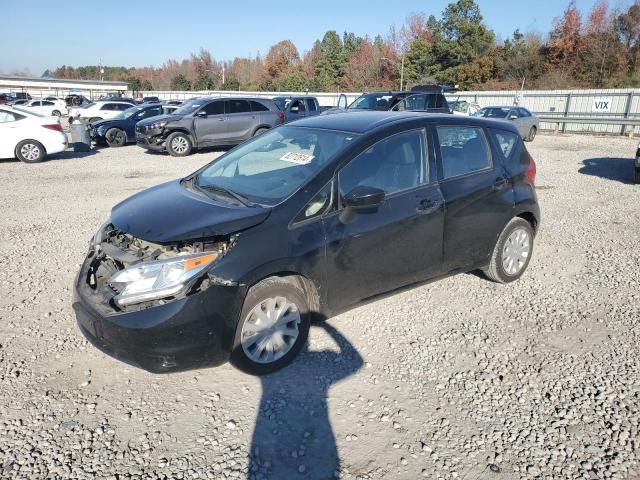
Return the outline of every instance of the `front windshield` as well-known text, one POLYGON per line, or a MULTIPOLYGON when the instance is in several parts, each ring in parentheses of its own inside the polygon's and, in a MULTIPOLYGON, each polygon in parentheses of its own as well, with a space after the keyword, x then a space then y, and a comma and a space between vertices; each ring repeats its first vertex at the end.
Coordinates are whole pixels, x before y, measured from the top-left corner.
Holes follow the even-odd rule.
POLYGON ((173 113, 177 115, 186 115, 193 112, 199 108, 207 102, 199 99, 193 99, 186 102, 182 105, 175 111, 173 113))
POLYGON ((116 116, 115 119, 125 119, 129 118, 138 112, 142 110, 140 107, 132 107, 125 110, 116 116))
POLYGON ((240 195, 251 202, 269 206, 276 205, 285 199, 308 181, 336 155, 353 142, 357 135, 348 133, 298 127, 280 127, 261 135, 214 161, 196 177, 196 185, 204 190, 213 188, 222 188, 240 195))
POLYGON ((372 110, 383 110, 381 111, 389 110, 393 105, 393 100, 394 96, 390 94, 364 94, 355 100, 347 109, 372 110))
POLYGON ((510 108, 504 107, 488 107, 480 110, 473 115, 477 117, 492 118, 505 118, 510 110, 510 108))

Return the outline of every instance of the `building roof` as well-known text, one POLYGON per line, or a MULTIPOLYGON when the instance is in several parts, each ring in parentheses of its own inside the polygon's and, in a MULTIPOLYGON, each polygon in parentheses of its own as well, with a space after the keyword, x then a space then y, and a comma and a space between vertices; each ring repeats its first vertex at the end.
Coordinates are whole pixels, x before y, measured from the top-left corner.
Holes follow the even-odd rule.
POLYGON ((31 77, 0 74, 0 81, 7 81, 16 82, 17 85, 21 82, 27 82, 31 83, 33 82, 45 84, 58 83, 72 83, 77 84, 98 85, 122 87, 127 87, 127 82, 121 81, 106 81, 94 80, 72 79, 62 78, 64 79, 49 78, 31 77))

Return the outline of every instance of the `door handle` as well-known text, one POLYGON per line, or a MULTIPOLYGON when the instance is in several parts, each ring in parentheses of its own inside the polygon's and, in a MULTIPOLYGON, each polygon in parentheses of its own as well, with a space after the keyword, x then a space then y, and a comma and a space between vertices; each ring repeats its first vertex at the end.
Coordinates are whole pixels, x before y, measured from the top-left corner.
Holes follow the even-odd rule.
POLYGON ((424 199, 420 201, 420 202, 417 208, 417 212, 421 214, 427 214, 432 213, 438 210, 442 206, 443 202, 438 199, 424 199))
POLYGON ((498 177, 494 182, 492 189, 498 191, 504 189, 507 184, 507 179, 503 177, 498 177))

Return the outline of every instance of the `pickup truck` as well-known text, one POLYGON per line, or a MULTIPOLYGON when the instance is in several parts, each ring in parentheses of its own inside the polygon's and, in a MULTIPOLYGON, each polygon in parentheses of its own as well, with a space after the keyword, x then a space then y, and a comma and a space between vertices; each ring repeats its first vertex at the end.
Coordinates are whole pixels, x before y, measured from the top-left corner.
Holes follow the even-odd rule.
POLYGON ((321 112, 321 108, 316 97, 310 96, 283 96, 273 98, 273 100, 276 104, 285 114, 285 122, 289 122, 311 116, 319 115, 321 112))

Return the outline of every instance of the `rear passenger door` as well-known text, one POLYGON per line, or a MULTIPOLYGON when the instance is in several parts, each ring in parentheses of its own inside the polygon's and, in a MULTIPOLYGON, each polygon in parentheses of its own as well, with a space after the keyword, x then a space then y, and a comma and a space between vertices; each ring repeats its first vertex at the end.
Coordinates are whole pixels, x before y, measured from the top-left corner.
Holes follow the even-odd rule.
POLYGON ((441 191, 445 202, 444 247, 444 263, 447 271, 476 267, 488 261, 498 236, 506 223, 512 216, 514 207, 513 192, 509 176, 498 157, 494 156, 484 129, 480 127, 470 126, 434 126, 435 135, 439 148, 437 148, 441 191))
POLYGON ((257 114, 252 112, 248 101, 241 99, 234 99, 230 100, 225 100, 225 113, 227 128, 227 139, 228 143, 239 143, 251 137, 258 124, 259 119, 257 114))

